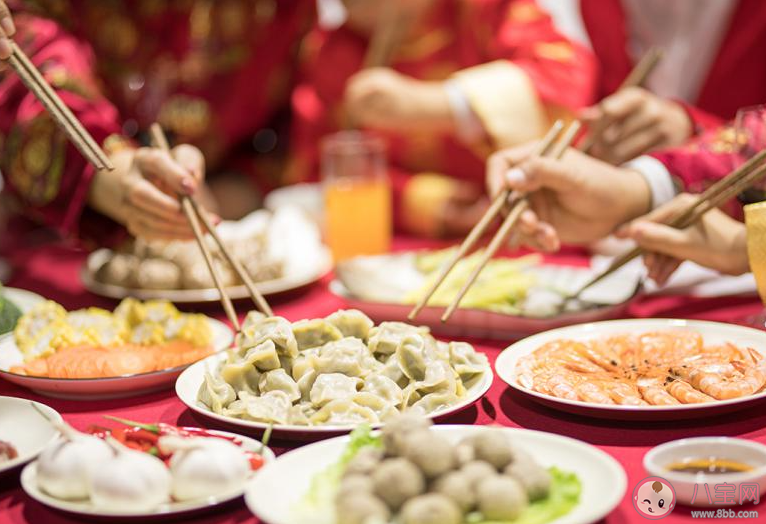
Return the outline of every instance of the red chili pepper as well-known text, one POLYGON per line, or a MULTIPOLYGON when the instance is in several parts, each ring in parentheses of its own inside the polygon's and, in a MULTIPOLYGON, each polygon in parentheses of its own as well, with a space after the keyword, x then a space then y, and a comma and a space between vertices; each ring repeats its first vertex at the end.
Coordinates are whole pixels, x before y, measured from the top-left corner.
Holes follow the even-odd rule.
POLYGON ((111 430, 111 436, 121 443, 126 444, 126 433, 124 428, 115 428, 111 430))
POLYGON ((140 443, 133 441, 128 441, 124 442, 125 447, 139 451, 144 451, 140 443))
POLYGON ((257 470, 261 468, 264 464, 264 460, 262 456, 256 453, 252 452, 246 452, 249 458, 250 466, 252 470, 257 470))
POLYGON ((153 433, 141 428, 133 428, 126 432, 126 438, 133 440, 140 441, 146 441, 152 444, 154 444, 158 441, 159 437, 157 434, 153 433))

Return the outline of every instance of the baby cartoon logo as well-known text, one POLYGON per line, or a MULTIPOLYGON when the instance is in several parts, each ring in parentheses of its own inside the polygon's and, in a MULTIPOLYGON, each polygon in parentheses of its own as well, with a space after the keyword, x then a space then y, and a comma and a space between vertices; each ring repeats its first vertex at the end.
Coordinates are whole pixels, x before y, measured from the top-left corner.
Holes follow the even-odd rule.
POLYGON ((674 489, 669 482, 662 478, 658 477, 648 477, 641 481, 634 490, 633 495, 633 504, 638 513, 647 519, 656 520, 663 518, 670 514, 675 507, 676 497, 674 489))

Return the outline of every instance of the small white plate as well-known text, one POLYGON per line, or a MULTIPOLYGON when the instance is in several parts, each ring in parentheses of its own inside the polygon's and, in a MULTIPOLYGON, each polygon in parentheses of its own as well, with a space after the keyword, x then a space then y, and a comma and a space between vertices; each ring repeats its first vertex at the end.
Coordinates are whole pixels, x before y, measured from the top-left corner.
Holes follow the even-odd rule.
POLYGON ((766 391, 742 398, 698 404, 687 404, 664 406, 632 406, 597 404, 558 398, 527 389, 518 383, 516 369, 518 361, 523 357, 530 354, 548 342, 559 339, 586 340, 610 335, 668 330, 692 330, 701 334, 705 344, 715 345, 730 342, 740 347, 750 347, 766 357, 766 331, 730 324, 705 321, 673 319, 628 319, 583 324, 551 330, 529 337, 509 346, 497 358, 495 368, 499 377, 517 391, 533 400, 556 409, 581 415, 620 420, 675 420, 683 418, 696 418, 717 415, 742 409, 763 401, 766 397, 766 391))
POLYGON ((766 446, 757 442, 742 439, 726 437, 699 437, 672 441, 652 448, 644 457, 643 466, 650 475, 663 478, 671 484, 676 494, 676 499, 679 504, 703 507, 732 505, 723 503, 719 500, 713 500, 715 496, 715 485, 725 482, 736 485, 735 501, 738 505, 739 488, 741 484, 758 484, 760 494, 766 490, 766 446), (703 473, 694 473, 671 471, 667 469, 668 465, 690 459, 702 459, 711 457, 735 461, 751 466, 753 470, 746 472, 707 475, 703 473), (711 496, 709 501, 704 485, 707 483, 711 496), (697 496, 694 497, 695 484, 698 490, 697 496))
MULTIPOLYGON (((23 363, 23 357, 13 337, 5 337, 0 342, 0 377, 10 382, 30 389, 44 396, 76 400, 89 400, 122 398, 140 395, 169 387, 183 370, 187 368, 189 364, 165 370, 108 378, 78 379, 66 379, 28 376, 9 372, 10 367, 23 363)), ((216 353, 229 347, 233 340, 233 334, 228 326, 217 320, 208 317, 208 321, 213 332, 212 345, 216 353)))
MULTIPOLYGON (((31 498, 48 507, 74 515, 92 518, 96 517, 126 519, 164 518, 203 512, 242 496, 245 486, 201 500, 165 503, 152 512, 141 511, 131 512, 109 510, 93 506, 89 501, 68 501, 55 498, 42 491, 37 485, 37 460, 24 468, 21 475, 21 484, 23 489, 31 498)), ((209 431, 223 436, 239 438, 244 449, 250 451, 260 451, 261 443, 254 439, 222 431, 209 431)), ((261 453, 265 464, 262 468, 253 472, 250 479, 257 478, 258 474, 270 463, 275 460, 275 455, 270 448, 264 447, 261 453)))
MULTIPOLYGON (((200 387, 203 383, 206 369, 215 370, 219 363, 226 359, 226 353, 210 356, 188 367, 178 378, 176 382, 176 394, 185 405, 192 410, 204 416, 233 427, 242 432, 260 434, 268 428, 269 424, 229 417, 212 412, 203 404, 199 402, 197 398, 200 387)), ((283 425, 275 424, 273 428, 273 434, 281 438, 300 440, 313 440, 352 431, 356 426, 355 424, 306 426, 298 425, 283 425)), ((429 418, 438 419, 464 410, 483 397, 489 389, 493 380, 493 375, 489 365, 484 374, 476 378, 466 392, 466 396, 458 403, 441 410, 427 414, 429 418)))
MULTIPOLYGON (((588 524, 598 521, 610 513, 620 502, 625 494, 627 482, 625 473, 619 463, 608 454, 586 443, 567 437, 532 430, 501 428, 511 440, 533 456, 545 467, 555 466, 563 471, 575 473, 581 482, 582 489, 579 503, 568 514, 548 524, 588 524)), ((251 511, 262 521, 272 524, 335 524, 332 514, 299 515, 296 510, 317 474, 338 462, 349 441, 349 436, 344 436, 311 444, 282 455, 275 461, 264 468, 258 476, 246 486, 245 499, 251 511)), ((445 425, 432 428, 451 441, 455 442, 486 429, 478 426, 454 425, 445 425)))
POLYGON ((28 311, 36 305, 46 300, 45 297, 33 292, 19 288, 7 287, 2 287, 0 290, 0 294, 12 302, 24 313, 28 311))
MULTIPOLYGON (((111 250, 101 249, 91 253, 81 271, 81 279, 86 289, 98 295, 119 300, 128 297, 132 297, 143 300, 165 299, 175 303, 183 303, 194 304, 220 301, 220 294, 216 288, 198 289, 185 289, 163 290, 130 288, 101 282, 95 278, 96 271, 111 257, 111 250)), ((309 285, 319 280, 331 271, 333 266, 332 258, 329 250, 323 247, 317 255, 317 263, 313 267, 285 275, 277 279, 255 282, 256 289, 265 296, 296 290, 309 285)), ((248 299, 250 295, 245 284, 226 288, 227 292, 232 300, 248 299)))
POLYGON ((57 420, 61 420, 61 415, 56 411, 45 404, 15 397, 0 396, 0 439, 12 445, 18 451, 18 456, 10 461, 0 462, 0 476, 4 473, 33 460, 43 449, 57 438, 59 432, 31 405, 34 404, 51 418, 57 420))

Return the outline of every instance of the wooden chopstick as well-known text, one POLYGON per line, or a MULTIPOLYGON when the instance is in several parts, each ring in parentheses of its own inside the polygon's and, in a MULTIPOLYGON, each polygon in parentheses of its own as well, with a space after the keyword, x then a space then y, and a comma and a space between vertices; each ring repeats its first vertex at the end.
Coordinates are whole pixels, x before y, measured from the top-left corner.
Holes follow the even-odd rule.
MULTIPOLYGON (((479 262, 456 296, 445 311, 441 318, 441 322, 447 322, 457 308, 464 297, 488 263, 506 241, 521 214, 530 206, 525 196, 518 196, 512 204, 512 208, 481 257, 479 262)), ((542 149, 540 155, 556 159, 560 158, 572 142, 582 126, 579 121, 573 121, 557 143, 550 143, 542 149)))
MULTIPOLYGON (((495 199, 476 225, 472 229, 456 251, 441 268, 436 280, 428 290, 419 300, 409 314, 408 319, 412 322, 426 305, 430 299, 456 265, 481 238, 492 222, 508 202, 511 195, 510 191, 504 189, 495 199)), ((559 136, 564 126, 563 120, 556 120, 537 147, 533 155, 541 155, 548 149, 559 136)))
MULTIPOLYGON (((196 241, 202 252, 204 259, 213 279, 215 285, 219 292, 220 297, 225 313, 237 333, 241 330, 236 312, 223 284, 220 274, 213 258, 205 241, 205 237, 196 212, 188 196, 181 196, 181 202, 182 208, 192 228, 196 241)), ((170 148, 166 138, 160 126, 155 123, 150 128, 150 133, 153 146, 167 152, 170 152, 170 148)))
POLYGON ((395 51, 402 39, 409 26, 401 16, 396 2, 389 1, 384 3, 383 8, 383 12, 376 24, 363 60, 363 68, 384 67, 389 63, 395 51))
MULTIPOLYGON (((643 85, 662 57, 662 52, 659 48, 653 47, 646 52, 617 89, 619 91, 628 87, 635 87, 643 85)), ((591 131, 581 142, 578 147, 583 152, 588 153, 595 143, 597 137, 603 130, 598 128, 591 131)))
POLYGON ((107 156, 89 133, 47 82, 25 53, 20 49, 16 43, 11 41, 12 52, 8 62, 26 86, 42 104, 70 140, 90 163, 99 170, 113 170, 114 166, 107 156))
MULTIPOLYGON (((766 175, 766 165, 761 165, 766 157, 766 150, 759 153, 726 177, 720 180, 700 195, 696 202, 692 204, 681 213, 668 221, 666 225, 680 229, 688 227, 696 222, 707 212, 731 199, 758 180, 766 175)), ((640 255, 644 252, 642 248, 635 247, 614 260, 606 270, 592 278, 579 288, 577 292, 569 296, 568 300, 579 298, 584 291, 609 276, 640 255)))

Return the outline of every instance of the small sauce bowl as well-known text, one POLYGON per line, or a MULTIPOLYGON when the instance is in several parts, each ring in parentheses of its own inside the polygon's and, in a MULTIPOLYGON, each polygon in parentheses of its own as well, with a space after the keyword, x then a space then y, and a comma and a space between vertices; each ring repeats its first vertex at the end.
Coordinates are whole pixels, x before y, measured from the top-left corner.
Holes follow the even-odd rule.
POLYGON ((650 475, 663 478, 671 484, 676 494, 676 503, 684 505, 706 507, 739 505, 741 484, 758 485, 758 495, 766 498, 766 446, 756 442, 742 439, 726 437, 699 437, 672 441, 655 447, 645 454, 643 461, 644 468, 650 475), (750 466, 752 470, 740 472, 714 473, 674 471, 667 468, 672 465, 695 459, 707 459, 712 457, 740 463, 750 466), (725 501, 722 493, 716 491, 716 486, 725 483, 735 485, 733 500, 725 501), (695 484, 697 488, 696 498, 694 494, 695 484))

